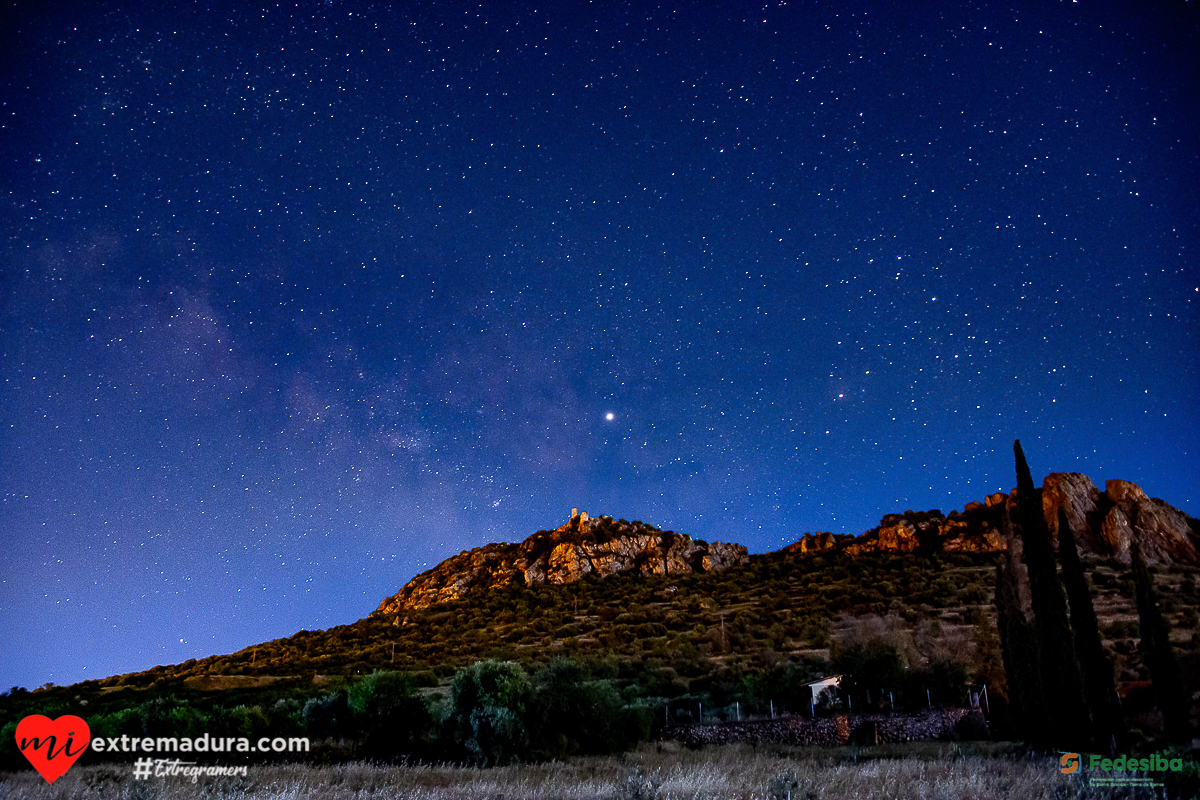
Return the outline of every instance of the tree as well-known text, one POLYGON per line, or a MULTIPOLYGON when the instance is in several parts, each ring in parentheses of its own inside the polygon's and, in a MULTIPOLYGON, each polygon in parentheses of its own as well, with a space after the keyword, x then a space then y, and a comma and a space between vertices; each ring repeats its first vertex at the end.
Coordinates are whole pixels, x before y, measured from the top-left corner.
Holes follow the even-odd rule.
POLYGON ((313 738, 336 738, 344 736, 350 731, 351 714, 347 704, 347 693, 343 690, 338 690, 322 696, 309 698, 301 710, 301 721, 308 735, 313 738))
POLYGON ((422 739, 430 729, 431 717, 424 703, 416 694, 416 682, 410 675, 388 671, 376 671, 355 684, 348 692, 347 705, 363 738, 361 754, 366 758, 390 760, 400 755, 418 750, 422 739))
POLYGON ((990 686, 992 690, 1007 695, 1007 687, 1000 640, 996 627, 987 613, 980 609, 972 614, 971 620, 975 628, 972 640, 974 655, 972 667, 976 680, 990 686))
POLYGON ((1131 549, 1131 560, 1139 618, 1140 648, 1150 674, 1159 708, 1163 716, 1165 732, 1170 739, 1178 743, 1190 740, 1189 699, 1184 689, 1179 664, 1170 642, 1170 627, 1160 609, 1150 573, 1140 551, 1140 547, 1135 536, 1131 549))
POLYGON ((1018 513, 1025 562, 1028 570, 1037 645, 1038 669, 1044 699, 1050 708, 1052 739, 1047 744, 1079 750, 1089 741, 1090 716, 1085 702, 1064 590, 1058 576, 1049 530, 1045 520, 1039 493, 1036 489, 1019 440, 1014 440, 1017 479, 1018 513))
POLYGON ((857 642, 835 653, 831 663, 833 671, 842 675, 840 690, 852 703, 856 702, 864 704, 859 707, 866 710, 868 698, 876 702, 887 692, 901 692, 907 681, 904 663, 896 647, 880 638, 871 638, 864 642, 857 642))
POLYGON ((620 695, 608 680, 589 680, 578 663, 564 657, 557 657, 533 676, 528 716, 533 754, 543 758, 558 758, 578 752, 601 754, 625 749, 641 738, 642 722, 636 710, 626 707, 620 695))
POLYGON ((526 754, 528 742, 526 717, 530 688, 528 676, 518 664, 508 661, 487 660, 479 662, 459 671, 452 680, 450 697, 444 713, 443 722, 445 733, 455 745, 461 746, 472 760, 483 766, 505 764, 520 759, 526 754))
POLYGON ((927 667, 920 671, 923 675, 924 681, 931 692, 931 697, 934 702, 948 706, 961 704, 968 690, 968 672, 966 664, 954 658, 942 657, 931 661, 927 667))
POLYGON ((1094 608, 1091 590, 1078 554, 1076 542, 1064 509, 1060 507, 1057 522, 1060 554, 1064 582, 1070 606, 1071 624, 1076 652, 1093 721, 1093 741, 1101 752, 1115 753, 1117 737, 1123 729, 1123 717, 1115 685, 1112 666, 1105 652, 1094 608))
POLYGON ((1009 706, 1014 725, 1019 733, 1026 741, 1035 742, 1049 731, 1049 722, 1041 688, 1040 676, 1037 667, 1037 651, 1036 638, 1032 622, 1026 617, 1020 603, 1015 574, 1016 565, 1004 563, 1011 553, 1005 553, 997 565, 995 599, 1002 653, 1008 690, 1009 706))

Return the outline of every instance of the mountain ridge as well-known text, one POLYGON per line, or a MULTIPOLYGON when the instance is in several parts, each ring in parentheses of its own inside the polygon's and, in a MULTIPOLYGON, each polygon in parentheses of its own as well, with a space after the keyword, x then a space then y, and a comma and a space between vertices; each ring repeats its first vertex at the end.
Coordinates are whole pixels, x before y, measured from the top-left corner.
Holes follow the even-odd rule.
MULTIPOLYGON (((403 613, 462 598, 475 591, 517 585, 568 584, 591 574, 681 574, 716 571, 747 562, 751 556, 743 545, 701 540, 672 531, 662 531, 640 521, 615 520, 608 516, 592 517, 573 508, 570 522, 552 531, 539 531, 520 543, 495 543, 464 551, 415 576, 395 594, 384 599, 371 616, 403 613)), ((1057 547, 1058 509, 1063 508, 1082 552, 1129 563, 1131 542, 1137 540, 1148 563, 1200 565, 1200 522, 1128 481, 1108 479, 1102 492, 1084 473, 1055 473, 1047 475, 1040 490, 1043 509, 1057 547)), ((1021 544, 1013 535, 1011 520, 1016 508, 1017 489, 1008 493, 998 492, 944 515, 938 510, 885 514, 879 526, 859 535, 808 532, 775 553, 824 553, 837 550, 853 557, 869 553, 996 553, 1021 544)))
MULTIPOLYGON (((462 553, 417 576, 363 619, 324 630, 308 630, 221 654, 84 683, 98 691, 171 686, 191 690, 244 687, 237 681, 284 676, 318 685, 329 676, 348 676, 375 669, 430 671, 431 675, 484 658, 542 660, 556 654, 599 657, 606 652, 624 658, 662 657, 690 677, 700 656, 720 665, 725 657, 744 651, 758 659, 805 658, 824 651, 839 618, 897 614, 912 625, 934 618, 949 631, 973 629, 980 617, 990 615, 995 553, 1010 550, 1021 572, 1020 537, 1013 524, 1015 493, 999 492, 947 515, 935 510, 885 515, 880 525, 858 536, 805 532, 791 545, 768 553, 750 554, 740 545, 707 542, 677 533, 603 517, 580 536, 579 518, 555 531, 540 531, 524 543, 491 545, 462 553), (526 562, 521 573, 502 568, 527 543, 526 554, 550 553, 563 544, 562 559, 526 562), (655 547, 639 550, 613 532, 635 526, 655 547), (474 576, 449 568, 472 554, 485 554, 474 576), (525 574, 579 579, 577 583, 526 582, 525 574), (606 548, 627 561, 599 557, 606 548), (601 571, 623 562, 625 570, 601 571), (410 587, 427 581, 421 593, 410 587)), ((1160 565, 1154 576, 1175 605, 1178 627, 1195 629, 1194 610, 1200 522, 1127 481, 1108 481, 1103 492, 1080 473, 1051 473, 1038 491, 1055 536, 1058 507, 1063 507, 1088 562, 1094 591, 1103 597, 1103 619, 1124 658, 1137 658, 1127 628, 1136 613, 1127 576, 1129 547, 1136 538, 1147 561, 1160 565)))

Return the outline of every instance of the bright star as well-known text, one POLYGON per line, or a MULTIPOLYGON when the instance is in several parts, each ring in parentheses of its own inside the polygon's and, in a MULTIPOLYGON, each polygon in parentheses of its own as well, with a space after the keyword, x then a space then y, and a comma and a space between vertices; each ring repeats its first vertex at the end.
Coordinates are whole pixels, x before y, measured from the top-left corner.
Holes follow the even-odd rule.
POLYGON ((608 421, 613 421, 615 417, 615 415, 613 412, 610 412, 606 413, 605 418, 608 421))

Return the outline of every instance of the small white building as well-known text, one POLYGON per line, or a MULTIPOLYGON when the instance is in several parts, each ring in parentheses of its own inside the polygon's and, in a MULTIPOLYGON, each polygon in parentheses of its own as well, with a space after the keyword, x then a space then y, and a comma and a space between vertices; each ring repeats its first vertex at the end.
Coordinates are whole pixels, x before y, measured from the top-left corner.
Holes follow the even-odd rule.
POLYGON ((817 702, 823 692, 830 692, 831 698, 836 697, 836 691, 840 686, 842 675, 834 675, 807 684, 811 692, 811 698, 813 703, 817 702))

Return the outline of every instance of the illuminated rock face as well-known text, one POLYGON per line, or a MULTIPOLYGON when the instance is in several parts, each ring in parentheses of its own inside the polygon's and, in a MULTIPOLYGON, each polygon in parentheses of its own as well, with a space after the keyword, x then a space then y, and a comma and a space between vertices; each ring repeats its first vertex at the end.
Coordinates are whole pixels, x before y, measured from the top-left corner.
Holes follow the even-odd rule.
POLYGON ((783 548, 782 552, 794 552, 803 554, 823 552, 834 548, 845 541, 853 540, 854 536, 843 534, 835 534, 827 532, 818 532, 816 533, 806 533, 796 542, 783 548))
POLYGON ((1132 541, 1138 541, 1144 558, 1148 564, 1200 564, 1200 522, 1157 498, 1149 498, 1137 484, 1120 480, 1108 480, 1102 493, 1086 476, 1076 473, 1054 473, 1045 479, 1042 492, 1043 509, 1057 546, 1057 515, 1059 507, 1064 509, 1081 551, 1116 559, 1124 563, 1130 563, 1132 541))
MULTIPOLYGON (((1078 473, 1052 473, 1045 478, 1040 494, 1044 513, 1057 550, 1058 509, 1064 510, 1081 552, 1129 562, 1131 542, 1137 538, 1148 564, 1200 564, 1200 522, 1161 500, 1149 497, 1134 483, 1110 479, 1103 492, 1085 475, 1078 473)), ((856 537, 826 533, 807 533, 782 551, 806 554, 838 550, 852 556, 873 552, 906 553, 917 552, 992 553, 1006 550, 1005 515, 1015 514, 1015 490, 1009 494, 993 493, 980 502, 969 502, 962 511, 943 515, 937 511, 885 515, 879 526, 856 537)), ((1019 562, 1019 537, 1013 540, 1019 562)))
MULTIPOLYGON (((721 570, 750 561, 744 545, 704 541, 641 523, 598 517, 573 509, 570 522, 552 531, 541 531, 518 544, 498 543, 466 551, 413 578, 398 593, 382 602, 375 614, 394 613, 458 599, 472 591, 516 585, 570 584, 590 575, 604 576, 623 573, 672 575, 721 570)), ((1082 552, 1129 562, 1131 543, 1136 539, 1148 564, 1200 564, 1200 522, 1161 500, 1149 497, 1134 483, 1110 479, 1102 492, 1087 476, 1077 473, 1052 473, 1045 478, 1041 491, 1042 508, 1057 546, 1058 509, 1063 508, 1082 552)), ((877 552, 903 554, 918 552, 991 553, 1005 551, 1011 541, 1016 562, 1020 562, 1020 537, 1004 534, 1008 518, 1015 514, 1015 492, 994 494, 945 516, 939 511, 893 513, 882 518, 880 526, 857 537, 824 532, 806 533, 782 552, 806 554, 841 552, 851 556, 877 552)))
POLYGON ((1112 505, 1103 521, 1100 535, 1116 557, 1125 562, 1130 560, 1129 553, 1131 542, 1136 537, 1146 563, 1171 563, 1200 564, 1200 522, 1157 498, 1149 498, 1138 485, 1125 481, 1111 480, 1106 482, 1105 496, 1112 505))
POLYGON ((1087 476, 1079 473, 1052 473, 1044 479, 1042 490, 1042 501, 1043 511, 1052 535, 1053 545, 1056 551, 1058 546, 1057 518, 1059 508, 1064 509, 1079 546, 1084 552, 1099 553, 1104 552, 1100 530, 1104 516, 1101 510, 1105 502, 1101 492, 1087 476))
POLYGON ((386 614, 428 606, 461 598, 470 591, 516 585, 569 584, 593 574, 601 576, 622 573, 673 575, 720 570, 749 561, 748 551, 743 545, 701 541, 670 531, 662 531, 639 522, 615 521, 606 516, 591 518, 574 510, 570 522, 553 531, 540 531, 519 544, 491 544, 462 553, 415 577, 395 595, 383 601, 375 614, 386 614))

